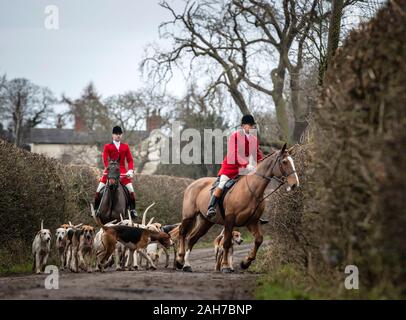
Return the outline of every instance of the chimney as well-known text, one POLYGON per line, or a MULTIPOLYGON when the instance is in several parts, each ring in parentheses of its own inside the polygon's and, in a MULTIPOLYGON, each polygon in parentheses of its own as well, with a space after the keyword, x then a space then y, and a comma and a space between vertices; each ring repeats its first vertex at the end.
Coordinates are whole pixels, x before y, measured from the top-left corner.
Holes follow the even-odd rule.
POLYGON ((85 130, 85 123, 84 118, 80 109, 80 107, 76 106, 74 113, 74 128, 75 132, 80 132, 85 130))
POLYGON ((62 114, 58 114, 57 117, 57 119, 56 128, 61 129, 62 129, 63 125, 64 125, 62 117, 64 116, 62 114))
POLYGON ((154 130, 157 129, 159 129, 162 125, 162 118, 159 114, 158 115, 154 109, 152 115, 148 116, 146 123, 147 127, 147 132, 149 133, 154 130))

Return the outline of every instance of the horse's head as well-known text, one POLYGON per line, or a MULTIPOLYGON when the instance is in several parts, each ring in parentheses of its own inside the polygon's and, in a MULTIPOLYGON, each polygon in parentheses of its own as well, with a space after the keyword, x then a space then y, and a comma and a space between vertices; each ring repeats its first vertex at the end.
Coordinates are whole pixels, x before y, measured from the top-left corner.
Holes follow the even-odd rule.
POLYGON ((281 177, 285 179, 288 185, 287 190, 288 191, 297 187, 299 187, 299 180, 295 167, 294 162, 292 158, 289 154, 289 153, 293 148, 292 146, 290 149, 286 149, 286 142, 283 147, 279 152, 277 161, 279 162, 279 166, 277 166, 279 170, 280 176, 281 177))
POLYGON ((270 180, 272 178, 279 180, 281 183, 286 182, 288 186, 287 187, 287 191, 294 189, 299 186, 299 179, 296 172, 294 162, 292 158, 289 154, 293 147, 289 149, 286 149, 286 142, 281 150, 273 153, 264 158, 263 164, 258 168, 257 172, 261 173, 262 170, 262 176, 263 176, 270 180))
POLYGON ((116 187, 118 184, 120 177, 120 166, 119 159, 115 160, 109 159, 109 163, 107 168, 107 172, 108 184, 110 188, 116 187))

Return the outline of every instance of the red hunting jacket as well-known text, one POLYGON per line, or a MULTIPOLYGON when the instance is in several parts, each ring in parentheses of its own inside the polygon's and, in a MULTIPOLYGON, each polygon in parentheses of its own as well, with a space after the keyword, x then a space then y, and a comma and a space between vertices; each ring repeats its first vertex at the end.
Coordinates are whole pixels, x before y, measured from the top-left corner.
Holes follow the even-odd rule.
POLYGON ((245 168, 249 163, 249 156, 252 155, 255 162, 260 161, 263 157, 263 155, 259 148, 259 143, 257 138, 253 135, 246 136, 242 130, 238 130, 233 133, 230 137, 228 144, 227 154, 222 162, 222 166, 217 176, 225 175, 232 179, 239 175, 239 168, 245 168))
MULTIPOLYGON (((103 160, 105 168, 102 178, 101 177, 100 182, 107 183, 107 171, 108 163, 109 159, 118 159, 120 156, 120 174, 124 175, 128 172, 125 165, 125 161, 127 160, 128 166, 128 170, 134 170, 134 163, 132 155, 128 144, 123 143, 121 142, 118 150, 113 142, 105 144, 103 152, 103 160)), ((122 175, 120 179, 122 183, 125 185, 132 182, 130 179, 122 175)))

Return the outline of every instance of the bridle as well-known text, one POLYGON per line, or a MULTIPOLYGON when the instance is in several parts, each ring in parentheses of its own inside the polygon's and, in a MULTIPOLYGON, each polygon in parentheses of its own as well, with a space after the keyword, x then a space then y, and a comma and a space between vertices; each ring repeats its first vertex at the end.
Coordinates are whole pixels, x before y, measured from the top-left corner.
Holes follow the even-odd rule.
MULTIPOLYGON (((277 181, 281 184, 285 183, 286 179, 290 176, 298 172, 295 171, 297 170, 292 170, 288 175, 286 172, 283 168, 282 164, 281 163, 282 158, 283 158, 281 154, 279 154, 276 159, 272 167, 271 172, 272 173, 276 164, 280 165, 279 166, 279 169, 282 175, 282 178, 280 178, 274 175, 267 177, 269 176, 265 176, 256 172, 254 174, 271 182, 272 180, 273 179, 277 181)), ((274 154, 275 153, 272 153, 268 155, 261 160, 262 161, 274 154)))
MULTIPOLYGON (((261 203, 267 198, 278 190, 286 181, 288 177, 296 173, 296 170, 293 170, 288 174, 283 168, 281 161, 283 158, 281 154, 279 154, 276 159, 270 171, 272 175, 271 176, 267 176, 260 174, 256 172, 254 174, 258 176, 271 182, 272 180, 276 180, 279 184, 278 186, 267 195, 263 197, 263 198, 259 200, 256 196, 254 192, 250 187, 248 181, 247 174, 245 177, 247 186, 250 192, 257 200, 258 201, 256 206, 253 212, 246 222, 245 224, 247 224, 251 218, 255 215, 256 211, 261 203), (277 164, 279 165, 279 169, 282 175, 282 177, 281 178, 274 175, 273 174, 274 169, 276 165, 277 164)), ((262 159, 262 161, 274 154, 273 152, 262 159)))
MULTIPOLYGON (((112 189, 117 189, 119 181, 120 175, 119 173, 118 177, 116 174, 112 174, 110 168, 109 168, 107 176, 107 186, 109 186, 111 190, 112 189), (114 179, 114 184, 112 184, 110 183, 110 179, 114 179)), ((118 172, 120 172, 119 170, 118 172)))

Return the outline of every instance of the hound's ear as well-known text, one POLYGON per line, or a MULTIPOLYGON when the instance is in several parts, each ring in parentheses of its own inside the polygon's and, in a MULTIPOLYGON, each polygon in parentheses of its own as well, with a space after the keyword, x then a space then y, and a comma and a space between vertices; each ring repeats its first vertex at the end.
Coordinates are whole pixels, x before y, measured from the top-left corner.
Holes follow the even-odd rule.
POLYGON ((281 150, 281 154, 284 154, 285 153, 287 144, 285 143, 282 148, 281 150))

